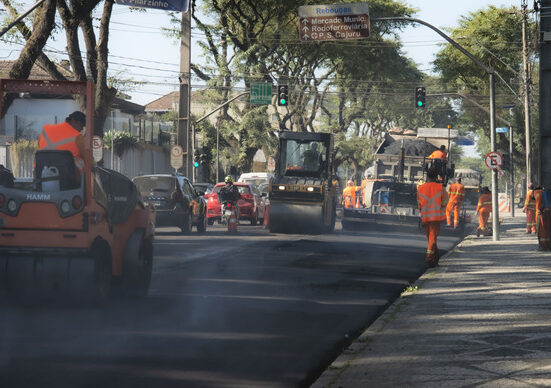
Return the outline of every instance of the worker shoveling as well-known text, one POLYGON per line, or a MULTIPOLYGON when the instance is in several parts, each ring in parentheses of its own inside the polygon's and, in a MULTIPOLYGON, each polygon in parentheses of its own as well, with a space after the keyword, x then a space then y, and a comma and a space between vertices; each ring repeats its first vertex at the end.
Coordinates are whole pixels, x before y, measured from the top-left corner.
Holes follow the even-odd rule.
POLYGON ((336 212, 336 185, 333 172, 333 137, 329 133, 279 132, 279 146, 275 174, 269 185, 270 205, 270 211, 269 228, 271 232, 284 233, 325 233, 334 231, 336 212))

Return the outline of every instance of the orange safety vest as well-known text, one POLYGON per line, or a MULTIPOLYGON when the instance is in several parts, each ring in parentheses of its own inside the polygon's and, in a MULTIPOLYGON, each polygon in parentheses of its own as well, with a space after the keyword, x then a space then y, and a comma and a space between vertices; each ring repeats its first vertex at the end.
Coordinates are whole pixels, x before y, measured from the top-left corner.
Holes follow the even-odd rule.
POLYGON ((447 202, 447 194, 441 183, 432 182, 428 182, 419 186, 418 189, 417 196, 420 212, 422 222, 437 221, 443 221, 445 218, 445 206, 447 202))
POLYGON ((446 153, 440 150, 437 150, 432 153, 431 154, 428 158, 429 159, 440 159, 447 160, 447 156, 446 153))
POLYGON ((539 189, 535 190, 534 190, 533 194, 535 199, 535 207, 538 214, 541 214, 545 208, 545 206, 543 194, 543 190, 539 189))
POLYGON ((462 202, 465 195, 465 189, 463 185, 457 182, 449 186, 449 198, 450 202, 451 202, 455 201, 460 203, 462 202))
POLYGON ((82 156, 77 146, 75 141, 80 132, 75 129, 67 122, 57 124, 47 125, 43 125, 43 130, 39 138, 39 150, 68 150, 72 153, 74 157, 82 160, 82 156))
POLYGON ((485 210, 483 211, 491 212, 492 208, 492 197, 491 193, 486 193, 481 195, 478 202, 476 211, 485 210))
POLYGON ((534 197, 534 190, 528 190, 527 195, 525 200, 524 209, 535 210, 536 208, 536 201, 534 197))
POLYGON ((353 207, 354 207, 355 203, 356 195, 356 191, 360 188, 356 186, 347 186, 343 191, 343 205, 348 208, 353 207))

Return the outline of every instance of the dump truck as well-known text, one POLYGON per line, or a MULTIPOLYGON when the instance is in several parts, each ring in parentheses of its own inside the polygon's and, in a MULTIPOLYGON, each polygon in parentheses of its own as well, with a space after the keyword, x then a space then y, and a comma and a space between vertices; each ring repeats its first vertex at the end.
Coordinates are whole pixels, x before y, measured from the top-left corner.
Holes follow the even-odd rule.
POLYGON ((334 172, 333 137, 330 133, 316 133, 283 131, 278 133, 279 142, 274 177, 270 180, 269 189, 270 210, 269 221, 269 230, 273 233, 329 233, 334 230, 336 215, 337 183, 334 172))
POLYGON ((115 286, 125 294, 139 297, 147 294, 151 278, 153 258, 154 216, 151 209, 144 205, 132 181, 119 173, 95 165, 92 154, 94 103, 94 86, 91 82, 0 79, 0 102, 3 95, 10 93, 26 93, 69 96, 76 95, 86 99, 86 123, 84 165, 82 169, 77 168, 71 151, 43 150, 36 152, 33 181, 15 179, 13 184, 0 186, 0 269, 6 272, 3 277, 9 295, 17 299, 47 295, 64 296, 104 301, 111 295, 115 286), (46 178, 40 173, 45 170, 57 171, 57 176, 46 178))
POLYGON ((361 195, 363 205, 359 208, 343 208, 342 229, 355 229, 361 227, 374 227, 389 226, 393 228, 421 229, 420 216, 417 201, 417 186, 426 181, 426 172, 432 165, 439 171, 440 181, 445 187, 449 179, 453 176, 454 168, 453 164, 442 163, 440 159, 428 159, 429 154, 439 148, 425 139, 407 138, 396 139, 387 135, 376 151, 374 163, 367 171, 361 195))

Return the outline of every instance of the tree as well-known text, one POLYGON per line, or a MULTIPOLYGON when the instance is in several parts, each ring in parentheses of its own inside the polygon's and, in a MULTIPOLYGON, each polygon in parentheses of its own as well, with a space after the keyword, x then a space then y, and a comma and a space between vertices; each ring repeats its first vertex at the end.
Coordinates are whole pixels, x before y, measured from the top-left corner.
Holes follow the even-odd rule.
MULTIPOLYGON (((517 96, 522 94, 521 70, 522 64, 521 27, 522 15, 514 8, 500 8, 491 6, 460 18, 459 27, 451 31, 451 36, 476 57, 496 70, 496 103, 497 113, 516 124, 514 128, 523 128, 522 104, 517 96), (500 108, 515 103, 517 107, 511 110, 500 108)), ((487 73, 448 43, 438 54, 434 62, 436 69, 440 72, 443 81, 458 92, 465 94, 482 105, 488 106, 489 85, 487 73)), ((456 103, 461 107, 461 126, 478 135, 480 139, 478 143, 480 153, 485 154, 489 149, 489 115, 466 99, 457 99, 456 103)), ((515 132, 515 160, 523 161, 524 145, 524 130, 515 132)), ((498 148, 508 149, 508 139, 498 137, 498 148)), ((534 35, 535 27, 533 22, 528 28, 534 35)), ((533 50, 530 58, 534 58, 533 50)))
MULTIPOLYGON (((74 80, 84 81, 90 79, 95 83, 95 124, 94 133, 99 136, 103 136, 103 126, 111 105, 117 93, 117 89, 110 85, 107 73, 108 67, 108 48, 109 26, 113 4, 113 0, 104 0, 98 35, 94 31, 92 13, 102 0, 49 0, 36 12, 32 28, 27 27, 24 21, 20 22, 17 27, 22 36, 27 42, 25 48, 16 61, 10 72, 10 77, 27 79, 36 60, 45 68, 53 79, 64 80, 65 78, 57 69, 55 65, 44 52, 43 48, 47 40, 51 35, 54 28, 54 20, 56 7, 62 22, 62 26, 65 33, 67 45, 67 52, 74 80), (86 48, 86 64, 84 60, 78 37, 79 28, 83 35, 86 48)), ((10 0, 1 0, 14 19, 18 14, 10 0)), ((78 101, 83 110, 85 101, 78 101)), ((7 104, 2 114, 3 116, 7 109, 7 104)))
MULTIPOLYGON (((249 89, 251 82, 285 83, 290 86, 290 103, 288 107, 279 110, 274 107, 279 129, 344 132, 355 125, 356 120, 362 121, 369 110, 369 101, 381 80, 419 79, 421 75, 412 63, 405 59, 401 53, 399 44, 392 44, 393 31, 401 27, 401 23, 388 23, 380 27, 373 26, 370 41, 334 42, 305 44, 298 42, 298 16, 295 9, 308 2, 282 2, 278 0, 208 0, 198 9, 193 1, 193 19, 197 27, 205 36, 203 47, 208 64, 202 67, 192 64, 192 71, 208 83, 216 104, 228 100, 233 89, 242 83, 249 89), (200 11, 209 16, 203 19, 196 11, 200 11), (319 123, 326 116, 326 125, 322 127, 319 123), (380 45, 372 45, 371 41, 376 41, 380 45), (390 65, 386 60, 393 61, 390 65)), ((217 124, 229 144, 245 145, 241 140, 243 133, 233 130, 249 111, 256 110, 256 114, 261 114, 259 109, 246 103, 240 106, 234 105, 225 107, 219 116, 217 124)), ((397 1, 375 0, 370 3, 371 13, 380 16, 402 16, 412 14, 414 10, 397 1)), ((236 149, 237 155, 254 154, 253 149, 236 149)), ((269 133, 274 129, 266 125, 262 130, 269 133)), ((271 139, 265 136, 260 139, 271 139)))

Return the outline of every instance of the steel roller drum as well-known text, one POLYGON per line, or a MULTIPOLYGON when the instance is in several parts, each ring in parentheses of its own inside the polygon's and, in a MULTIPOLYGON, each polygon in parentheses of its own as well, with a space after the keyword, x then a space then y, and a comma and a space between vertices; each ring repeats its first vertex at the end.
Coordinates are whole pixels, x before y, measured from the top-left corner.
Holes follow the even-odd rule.
POLYGON ((297 204, 274 202, 270 202, 270 218, 269 223, 271 232, 280 233, 321 233, 323 230, 323 217, 321 204, 297 204))

